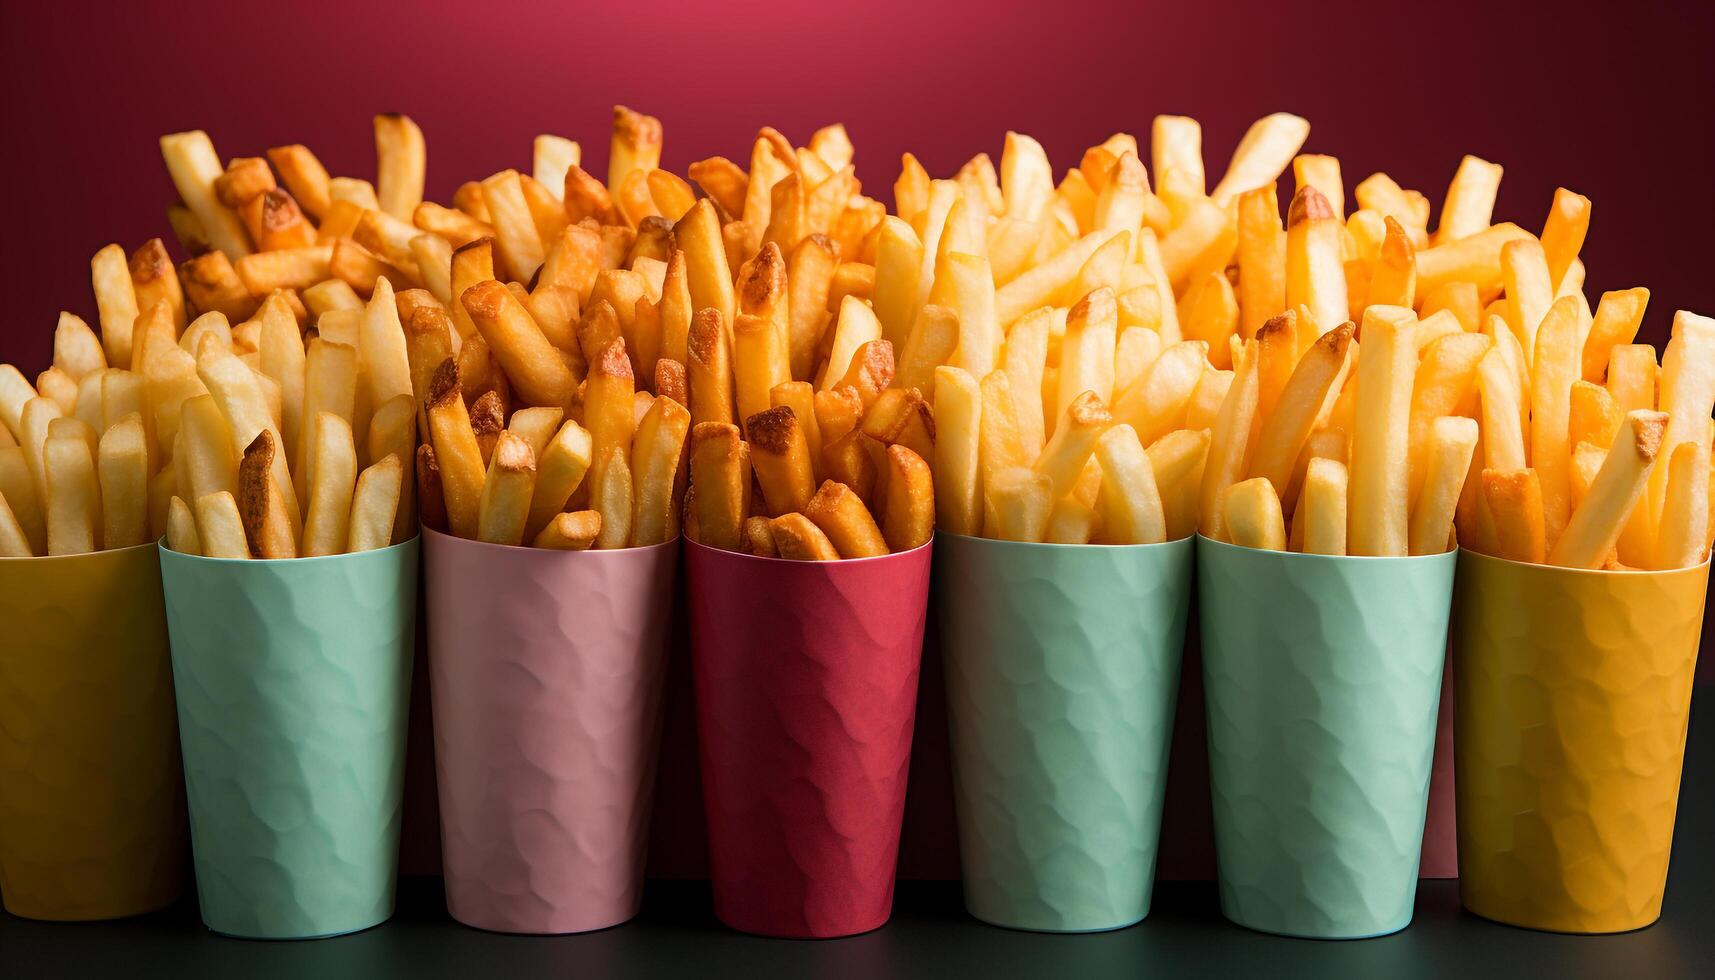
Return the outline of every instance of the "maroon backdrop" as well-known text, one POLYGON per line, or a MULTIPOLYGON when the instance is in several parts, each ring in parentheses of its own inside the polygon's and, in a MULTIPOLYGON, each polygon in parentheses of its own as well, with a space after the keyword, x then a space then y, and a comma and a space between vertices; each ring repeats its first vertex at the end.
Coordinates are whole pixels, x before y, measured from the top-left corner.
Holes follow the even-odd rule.
MULTIPOLYGON (((335 174, 372 175, 369 117, 377 110, 406 111, 422 125, 430 147, 429 196, 446 201, 458 181, 529 164, 530 137, 546 130, 579 139, 596 173, 603 172, 609 106, 621 101, 663 119, 669 168, 718 152, 742 161, 756 128, 769 123, 797 140, 831 120, 847 124, 867 191, 885 198, 907 148, 942 175, 980 149, 996 155, 1008 127, 1036 135, 1061 169, 1076 162, 1082 148, 1119 129, 1146 135, 1153 114, 1176 111, 1200 118, 1213 176, 1252 119, 1281 108, 1311 119, 1310 149, 1340 156, 1349 186, 1378 168, 1438 200, 1462 153, 1471 152, 1506 166, 1497 213, 1533 228, 1562 182, 1595 201, 1593 232, 1584 253, 1592 291, 1646 284, 1654 293, 1643 337, 1659 345, 1675 307, 1715 313, 1708 237, 1715 224, 1715 129, 1709 123, 1715 4, 1508 4, 1459 0, 1397 7, 1373 2, 956 4, 878 0, 788 12, 764 2, 564 4, 514 1, 361 3, 312 0, 254 8, 195 0, 101 4, 67 1, 0 7, 0 66, 5 108, 0 137, 6 231, 0 238, 6 302, 0 318, 0 356, 33 374, 46 365, 55 313, 64 307, 94 319, 86 260, 103 244, 167 236, 163 210, 173 195, 155 146, 160 133, 204 127, 225 158, 292 141, 311 145, 335 174)), ((659 874, 699 874, 703 861, 683 644, 677 653, 651 868, 659 874)), ((931 655, 901 864, 906 874, 937 876, 956 870, 937 670, 931 655)), ((1163 873, 1193 875, 1207 866, 1195 858, 1200 786, 1180 768, 1163 873)), ((433 867, 436 845, 422 739, 415 747, 406 844, 407 871, 433 867)))

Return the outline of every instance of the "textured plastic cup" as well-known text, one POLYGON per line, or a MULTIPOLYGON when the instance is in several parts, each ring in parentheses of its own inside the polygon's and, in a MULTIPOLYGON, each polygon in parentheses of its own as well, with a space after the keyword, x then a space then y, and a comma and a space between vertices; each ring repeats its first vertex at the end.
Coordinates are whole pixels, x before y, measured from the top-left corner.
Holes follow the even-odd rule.
POLYGON ((467 925, 500 932, 552 934, 604 929, 631 919, 639 910, 660 725, 660 706, 679 542, 623 550, 575 552, 494 545, 424 530, 429 651, 447 905, 451 916, 467 925))
POLYGON ((20 917, 53 920, 97 920, 137 915, 167 906, 182 893, 186 830, 172 683, 156 547, 152 544, 76 556, 0 559, 0 805, 0 890, 6 910, 20 917))
POLYGON ((1483 917, 1526 928, 1571 933, 1612 933, 1642 928, 1659 919, 1668 869, 1694 675, 1710 565, 1660 572, 1587 571, 1517 563, 1468 552, 1461 554, 1455 616, 1456 737, 1461 898, 1466 908, 1483 917))
POLYGON ((225 560, 186 555, 161 547, 161 562, 202 921, 214 932, 246 938, 297 939, 338 935, 368 928, 388 919, 394 908, 406 729, 415 619, 418 543, 416 538, 388 548, 348 555, 284 560, 225 560))
POLYGON ((1059 932, 1089 932, 1122 928, 1142 920, 1149 911, 1190 591, 1194 544, 1190 538, 1154 545, 1119 546, 1031 544, 943 534, 938 539, 935 595, 947 689, 955 795, 966 907, 978 920, 1009 928, 1059 932))
POLYGON ((1265 932, 1308 938, 1341 939, 1386 935, 1406 927, 1412 916, 1423 838, 1457 553, 1405 558, 1335 557, 1247 549, 1198 537, 1198 587, 1217 859, 1222 911, 1234 923, 1265 932))
POLYGON ((880 927, 890 917, 912 739, 933 544, 888 556, 835 562, 797 562, 725 552, 686 541, 688 592, 702 772, 715 912, 720 921, 742 932, 789 938, 827 938, 861 933, 880 927))

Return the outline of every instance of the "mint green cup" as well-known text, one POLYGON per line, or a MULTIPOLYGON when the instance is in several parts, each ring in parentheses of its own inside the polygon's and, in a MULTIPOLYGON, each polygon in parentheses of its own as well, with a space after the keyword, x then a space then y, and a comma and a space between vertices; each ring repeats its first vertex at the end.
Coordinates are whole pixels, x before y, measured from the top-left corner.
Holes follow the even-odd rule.
POLYGON ((203 921, 214 932, 245 938, 307 939, 355 932, 383 922, 393 914, 418 573, 418 539, 383 549, 339 556, 283 560, 227 560, 190 556, 161 547, 161 564, 199 899, 203 921))
POLYGON ((1149 911, 1191 581, 1192 540, 1131 546, 1033 544, 939 534, 933 588, 945 668, 955 792, 966 906, 974 917, 1001 927, 1054 932, 1090 932, 1122 928, 1142 920, 1149 911))
POLYGON ((1412 918, 1427 805, 1457 553, 1405 558, 1331 557, 1250 549, 1197 538, 1199 612, 1207 712, 1212 801, 1222 912, 1237 924, 1265 932, 1308 938, 1346 939, 1380 936, 1405 928, 1412 918))

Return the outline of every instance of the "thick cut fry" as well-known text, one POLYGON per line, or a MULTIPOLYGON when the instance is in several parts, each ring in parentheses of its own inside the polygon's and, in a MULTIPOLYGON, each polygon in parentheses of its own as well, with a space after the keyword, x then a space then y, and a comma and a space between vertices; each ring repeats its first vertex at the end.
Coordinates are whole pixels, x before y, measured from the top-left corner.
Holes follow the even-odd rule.
POLYGON ((41 490, 33 473, 24 448, 14 446, 0 449, 0 497, 5 498, 29 545, 31 553, 38 555, 46 553, 46 529, 41 490))
POLYGON ((1108 428, 1097 441, 1095 455, 1100 464, 1101 488, 1099 499, 1102 521, 1102 539, 1109 544, 1152 544, 1166 540, 1167 532, 1166 518, 1153 466, 1134 430, 1129 425, 1119 424, 1108 428))
POLYGON ((1365 311, 1362 331, 1363 349, 1357 365, 1357 399, 1349 478, 1349 518, 1348 545, 1351 555, 1406 556, 1409 543, 1409 423, 1416 350, 1411 334, 1416 318, 1405 308, 1371 306, 1365 311))
POLYGON ((1607 389, 1587 381, 1580 380, 1573 383, 1570 394, 1569 411, 1568 442, 1575 447, 1586 442, 1598 447, 1611 445, 1624 416, 1616 401, 1607 389))
POLYGON ((194 503, 195 529, 202 556, 220 559, 249 559, 251 555, 242 518, 233 494, 224 490, 197 498, 194 503))
POLYGON ((100 437, 97 460, 102 517, 100 540, 104 549, 117 549, 141 544, 148 540, 149 442, 141 414, 131 413, 109 428, 100 437))
POLYGON ((844 484, 828 479, 801 512, 825 533, 843 558, 863 558, 889 554, 889 546, 872 516, 857 493, 844 484))
POLYGON ((102 548, 103 507, 95 460, 89 442, 80 435, 48 437, 43 441, 41 451, 45 492, 44 501, 47 555, 54 556, 83 554, 102 548))
POLYGON ((677 532, 679 470, 691 421, 689 411, 675 400, 663 397, 654 400, 638 424, 631 451, 632 487, 631 544, 635 547, 645 547, 670 541, 677 532))
POLYGON ((719 220, 712 199, 699 200, 674 226, 675 243, 685 253, 686 277, 694 311, 712 308, 720 312, 723 324, 731 324, 736 314, 736 302, 732 275, 728 264, 719 220))
POLYGON ((1588 198, 1562 187, 1557 189, 1540 239, 1543 246, 1552 282, 1558 290, 1575 262, 1583 244, 1590 220, 1591 203, 1588 198))
POLYGON ((441 479, 441 475, 432 444, 424 443, 418 447, 415 459, 415 474, 419 514, 421 525, 443 533, 449 532, 441 479))
POLYGON ((1483 289, 1501 286, 1503 282, 1502 250, 1507 243, 1528 238, 1530 234, 1509 221, 1455 240, 1439 242, 1433 247, 1419 251, 1417 255, 1417 289, 1426 296, 1449 283, 1467 281, 1483 289))
POLYGON ((1225 175, 1210 196, 1219 205, 1224 206, 1232 199, 1243 192, 1262 186, 1278 178, 1302 146, 1310 131, 1310 123, 1301 117, 1283 112, 1277 112, 1259 119, 1251 125, 1235 150, 1225 175))
MULTIPOLYGON (((618 450, 618 458, 628 466, 630 450, 636 423, 634 378, 623 340, 616 340, 591 363, 589 376, 585 383, 582 422, 592 438, 591 489, 603 486, 601 471, 614 450, 618 450)), ((620 518, 603 511, 604 541, 611 535, 629 531, 629 502, 626 515, 620 518)))
POLYGON ((1146 445, 1185 425, 1187 407, 1207 368, 1208 345, 1202 341, 1185 341, 1166 348, 1145 373, 1141 379, 1119 395, 1113 407, 1114 418, 1132 426, 1146 445))
POLYGON ((1225 533, 1232 543, 1239 546, 1263 550, 1284 551, 1287 546, 1286 529, 1279 501, 1272 484, 1268 480, 1257 478, 1236 483, 1223 493, 1224 509, 1222 525, 1225 533))
POLYGON ((167 547, 182 554, 195 556, 203 553, 196 524, 189 505, 181 498, 175 495, 170 500, 165 534, 167 547))
POLYGON ((601 531, 601 515, 595 511, 586 510, 576 512, 556 514, 553 519, 532 541, 532 547, 576 551, 587 550, 593 546, 601 531))
POLYGON ((1224 273, 1216 271, 1209 273, 1201 284, 1193 286, 1186 298, 1187 307, 1182 314, 1182 330, 1187 339, 1205 341, 1209 346, 1212 365, 1221 370, 1230 367, 1229 339, 1238 332, 1240 313, 1238 302, 1224 273))
POLYGON ((1447 549, 1458 502, 1469 470, 1479 435, 1477 423, 1473 419, 1455 416, 1435 418, 1423 449, 1424 482, 1411 512, 1409 547, 1411 555, 1439 554, 1447 549))
POLYGON ((311 457, 314 461, 314 479, 308 490, 309 507, 305 522, 301 553, 306 557, 341 554, 345 549, 349 538, 349 521, 357 470, 357 460, 353 434, 345 419, 331 412, 321 412, 315 417, 309 436, 311 457))
POLYGON ((442 496, 451 533, 459 537, 474 538, 477 534, 481 493, 485 478, 483 458, 460 388, 459 370, 450 357, 438 367, 430 384, 428 417, 430 434, 441 478, 442 496))
POLYGON ((1541 485, 1546 539, 1550 549, 1558 539, 1570 514, 1570 390, 1580 371, 1578 344, 1579 320, 1577 298, 1567 297, 1555 301, 1536 332, 1531 394, 1530 461, 1541 485))
POLYGON ((414 209, 422 202, 426 167, 425 142, 420 128, 408 117, 399 113, 381 113, 372 118, 377 160, 376 196, 383 211, 401 220, 410 220, 414 209))
MULTIPOLYGON (((284 520, 286 531, 283 538, 272 524, 276 516, 270 511, 265 514, 269 522, 267 548, 272 551, 285 551, 284 544, 294 542, 302 520, 291 472, 281 446, 282 440, 266 398, 255 374, 233 354, 204 344, 198 355, 198 373, 231 427, 234 447, 248 455, 258 435, 266 431, 269 435, 263 455, 269 463, 272 482, 278 488, 279 518, 284 520)), ((246 488, 241 479, 238 488, 238 500, 242 512, 246 506, 262 508, 263 497, 246 500, 246 488)), ((270 508, 275 500, 270 494, 266 499, 270 508)))
POLYGON ((1200 483, 1199 500, 1199 529, 1205 536, 1219 540, 1223 538, 1224 515, 1221 500, 1228 488, 1238 481, 1247 468, 1258 397, 1258 367, 1257 344, 1254 339, 1246 343, 1242 360, 1235 368, 1235 376, 1215 423, 1200 483))
POLYGON ((545 250, 523 190, 519 174, 514 170, 505 170, 490 177, 481 182, 482 199, 487 206, 496 234, 493 242, 500 259, 515 280, 529 282, 544 262, 545 250))
POLYGON ((935 371, 937 381, 936 418, 937 437, 935 442, 934 469, 938 526, 951 533, 969 535, 981 534, 983 506, 980 438, 983 396, 978 384, 968 373, 954 367, 942 366, 935 371))
POLYGON ((1467 154, 1462 160, 1447 193, 1434 241, 1438 245, 1467 238, 1489 228, 1499 184, 1502 176, 1502 167, 1467 154))
POLYGON ((1306 306, 1319 330, 1328 330, 1346 320, 1349 312, 1345 275, 1342 261, 1341 226, 1327 199, 1313 187, 1304 187, 1295 194, 1288 211, 1287 225, 1285 298, 1288 309, 1306 306))
POLYGON ((1060 370, 1055 410, 1056 418, 1064 416, 1070 406, 1086 392, 1092 392, 1104 405, 1113 399, 1114 353, 1117 340, 1117 311, 1112 290, 1104 287, 1091 292, 1078 301, 1068 313, 1065 335, 1061 344, 1060 370))
POLYGON ((1246 340, 1269 318, 1286 308, 1286 259, 1287 237, 1282 227, 1275 185, 1270 183, 1239 196, 1237 260, 1240 271, 1238 299, 1241 313, 1239 329, 1246 340))
POLYGON ((1639 287, 1625 290, 1605 292, 1599 302, 1582 349, 1581 376, 1586 380, 1600 383, 1604 381, 1609 367, 1611 352, 1618 347, 1631 344, 1639 329, 1649 297, 1648 289, 1639 287))
POLYGON ((536 474, 535 460, 527 442, 509 432, 501 432, 487 472, 479 504, 478 540, 498 544, 516 546, 523 542, 536 474))
POLYGON ((1522 469, 1526 458, 1525 439, 1520 420, 1521 413, 1517 374, 1508 362, 1505 343, 1496 343, 1478 364, 1478 385, 1482 400, 1482 421, 1486 467, 1507 470, 1522 469))
POLYGON ((697 489, 694 498, 698 542, 709 547, 731 550, 738 548, 743 523, 748 514, 752 478, 748 445, 742 441, 735 424, 718 422, 699 422, 691 431, 690 469, 692 485, 697 489))
POLYGON ((1506 317, 1526 356, 1527 367, 1533 363, 1538 327, 1547 313, 1554 294, 1542 248, 1537 241, 1529 237, 1504 244, 1501 250, 1502 282, 1506 292, 1505 301, 1506 317))
POLYGON ((268 149, 267 155, 287 189, 309 215, 318 219, 327 214, 332 205, 329 174, 312 152, 302 145, 295 144, 268 149))
POLYGON ((1664 444, 1668 418, 1665 413, 1637 410, 1628 413, 1606 459, 1547 559, 1550 564, 1578 568, 1599 568, 1614 547, 1629 516, 1646 491, 1651 468, 1664 444))
POLYGON ((1544 532, 1543 508, 1539 481, 1535 470, 1527 468, 1519 470, 1484 469, 1482 473, 1482 491, 1494 525, 1497 556, 1512 561, 1542 564, 1547 553, 1544 532))
POLYGON ((91 271, 101 330, 100 346, 104 349, 106 363, 119 367, 130 367, 134 325, 140 309, 125 253, 119 245, 111 244, 98 251, 91 261, 91 271))
POLYGON ((593 442, 588 431, 574 421, 567 420, 537 458, 535 486, 531 498, 524 536, 533 540, 564 509, 567 502, 582 482, 593 461, 593 442))
POLYGON ((570 402, 576 383, 559 352, 548 340, 519 300, 501 283, 490 280, 478 283, 463 292, 461 301, 472 322, 522 398, 533 405, 564 407, 570 402))
MULTIPOLYGON (((904 219, 890 216, 882 219, 877 240, 875 263, 874 310, 872 317, 876 322, 878 330, 873 338, 885 337, 897 345, 906 344, 918 311, 918 280, 924 261, 924 249, 918 235, 904 219)), ((840 309, 841 318, 845 316, 844 300, 840 309)))
POLYGON ((1097 441, 1113 422, 1113 417, 1095 392, 1085 391, 1067 405, 1051 437, 1034 465, 1035 469, 1050 478, 1052 499, 1057 499, 1070 491, 1096 449, 1097 441))
POLYGON ((1287 493, 1293 469, 1314 426, 1321 408, 1346 359, 1354 328, 1349 321, 1319 338, 1299 361, 1276 400, 1272 411, 1265 412, 1257 443, 1247 472, 1250 476, 1268 479, 1285 507, 1291 505, 1293 499, 1287 493))
POLYGON ((182 446, 174 455, 175 461, 182 460, 185 468, 180 488, 195 500, 217 492, 236 493, 239 456, 228 424, 211 395, 206 394, 185 399, 180 416, 180 431, 182 446))
POLYGON ((1201 476, 1210 440, 1208 431, 1178 430, 1148 446, 1147 451, 1164 512, 1167 540, 1177 540, 1193 533, 1197 528, 1201 476))
POLYGON ((1659 378, 1659 409, 1669 415, 1663 439, 1664 452, 1658 453, 1650 481, 1648 502, 1651 514, 1659 520, 1665 496, 1669 458, 1674 447, 1687 440, 1709 446, 1712 426, 1711 414, 1715 404, 1715 320, 1680 310, 1674 316, 1670 341, 1663 353, 1659 378))
POLYGON ((1416 291, 1416 253, 1409 236, 1401 225, 1390 217, 1385 219, 1386 231, 1369 285, 1366 302, 1371 305, 1390 305, 1410 308, 1415 305, 1416 291))
POLYGON ((810 455, 803 430, 791 408, 778 407, 754 414, 745 421, 751 447, 752 466, 769 516, 774 517, 790 512, 803 510, 815 492, 810 455))
POLYGON ((1318 457, 1308 460, 1301 496, 1295 512, 1292 535, 1298 550, 1305 554, 1342 555, 1347 553, 1348 518, 1347 503, 1349 474, 1346 465, 1336 459, 1318 457))
POLYGON ((904 446, 889 445, 886 452, 888 472, 882 523, 883 531, 888 548, 894 552, 908 551, 927 543, 933 534, 936 518, 935 486, 929 465, 919 454, 904 446))
POLYGON ((492 390, 481 393, 469 407, 471 425, 485 467, 490 463, 494 449, 500 435, 505 429, 505 408, 498 392, 492 390))
POLYGON ((1004 329, 1025 313, 1042 306, 1049 305, 1073 282, 1084 265, 1098 249, 1114 236, 1111 232, 1095 231, 1068 245, 1052 257, 1028 269, 997 290, 995 298, 995 322, 1004 329))
POLYGON ((242 223, 234 212, 221 204, 215 195, 215 183, 224 173, 212 143, 205 132, 197 130, 161 136, 160 146, 167 168, 180 197, 196 216, 209 242, 234 261, 250 252, 249 242, 242 223))
POLYGON ((771 536, 771 543, 778 558, 800 561, 838 561, 841 555, 823 531, 807 517, 800 513, 790 513, 769 521, 765 524, 771 536))
POLYGON ((350 516, 348 520, 349 536, 346 552, 355 553, 387 547, 390 543, 394 532, 404 479, 403 465, 398 456, 390 454, 366 467, 358 476, 352 496, 350 516))
POLYGON ((732 357, 736 407, 739 417, 746 419, 769 408, 771 390, 777 385, 792 381, 786 337, 778 324, 770 319, 742 312, 733 326, 732 357))
POLYGON ((691 323, 688 339, 689 359, 686 370, 691 412, 694 423, 732 423, 735 419, 733 400, 733 376, 728 334, 718 309, 702 308, 697 311, 691 323))
POLYGON ((1662 570, 1690 567, 1701 563, 1707 555, 1710 489, 1710 456, 1708 444, 1683 442, 1673 447, 1668 480, 1652 568, 1662 570))
POLYGON ((1409 433, 1411 459, 1409 480, 1410 498, 1416 502, 1424 481, 1428 459, 1426 452, 1432 427, 1440 417, 1450 415, 1477 414, 1475 399, 1478 366, 1489 351, 1492 342, 1484 335, 1461 332, 1438 339, 1422 348, 1413 386, 1409 433))
POLYGON ((616 447, 607 451, 605 457, 598 456, 591 468, 589 497, 591 507, 602 516, 602 529, 594 546, 599 549, 617 549, 626 547, 631 540, 631 519, 633 507, 633 483, 631 471, 625 457, 629 452, 629 447, 616 447))

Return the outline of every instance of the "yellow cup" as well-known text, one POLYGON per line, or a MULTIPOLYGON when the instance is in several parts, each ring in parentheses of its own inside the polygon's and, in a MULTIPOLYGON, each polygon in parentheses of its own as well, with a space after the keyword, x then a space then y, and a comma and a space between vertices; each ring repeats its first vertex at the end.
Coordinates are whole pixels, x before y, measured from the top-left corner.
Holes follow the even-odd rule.
POLYGON ((0 559, 0 895, 11 914, 33 919, 88 920, 131 916, 167 906, 180 894, 185 863, 186 822, 173 692, 157 547, 153 544, 72 557, 0 559))
POLYGON ((1454 608, 1455 736, 1460 891, 1464 906, 1480 916, 1516 926, 1567 933, 1612 933, 1645 927, 1659 918, 1667 874, 1709 565, 1662 572, 1601 572, 1523 564, 1461 551, 1454 608))

